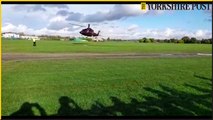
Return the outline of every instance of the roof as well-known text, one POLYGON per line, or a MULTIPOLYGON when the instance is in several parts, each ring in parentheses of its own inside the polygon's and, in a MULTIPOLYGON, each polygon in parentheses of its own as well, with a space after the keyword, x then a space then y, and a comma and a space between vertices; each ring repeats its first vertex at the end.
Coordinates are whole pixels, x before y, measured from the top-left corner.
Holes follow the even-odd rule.
POLYGON ((20 34, 22 33, 10 32, 4 32, 1 34, 20 34))

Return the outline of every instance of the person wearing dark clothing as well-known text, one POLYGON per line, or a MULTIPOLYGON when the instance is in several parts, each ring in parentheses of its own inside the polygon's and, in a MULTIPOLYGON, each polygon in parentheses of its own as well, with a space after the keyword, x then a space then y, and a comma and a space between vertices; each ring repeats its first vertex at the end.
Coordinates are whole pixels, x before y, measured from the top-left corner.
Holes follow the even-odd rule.
POLYGON ((36 46, 36 41, 37 40, 33 39, 33 46, 36 46))

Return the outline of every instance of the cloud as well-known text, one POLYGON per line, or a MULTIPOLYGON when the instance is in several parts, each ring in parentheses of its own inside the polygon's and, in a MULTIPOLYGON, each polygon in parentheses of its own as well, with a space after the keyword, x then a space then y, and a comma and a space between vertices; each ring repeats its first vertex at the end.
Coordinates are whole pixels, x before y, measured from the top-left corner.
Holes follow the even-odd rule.
POLYGON ((193 37, 195 37, 201 39, 205 37, 210 38, 212 37, 212 32, 211 32, 207 30, 196 30, 198 31, 194 32, 193 37))
POLYGON ((184 36, 195 37, 198 39, 207 38, 211 38, 211 31, 203 29, 199 30, 195 30, 191 31, 183 29, 168 28, 160 29, 150 29, 140 28, 142 27, 136 24, 133 24, 127 27, 123 26, 112 27, 113 25, 103 25, 99 26, 95 29, 94 30, 96 31, 101 30, 101 34, 100 32, 101 37, 106 38, 111 37, 109 38, 124 39, 139 39, 144 37, 149 38, 162 39, 166 39, 175 38, 180 39, 184 36))
POLYGON ((205 18, 205 21, 212 22, 212 5, 209 5, 209 10, 204 10, 204 13, 207 14, 208 18, 205 18))
POLYGON ((69 14, 66 20, 71 21, 83 21, 81 20, 83 16, 81 13, 77 13, 71 12, 69 13, 67 14, 69 14))
POLYGON ((164 33, 165 33, 166 38, 167 37, 170 37, 173 33, 174 32, 175 32, 173 29, 167 28, 164 33))
MULTIPOLYGON (((123 26, 119 27, 113 28, 112 29, 110 25, 104 25, 100 26, 96 26, 95 32, 96 32, 101 29, 100 38, 108 38, 108 37, 116 39, 139 39, 144 37, 148 38, 163 39, 177 38, 178 39, 182 38, 184 36, 194 37, 198 39, 209 38, 211 38, 212 32, 207 30, 199 29, 201 30, 189 31, 185 31, 187 30, 169 28, 163 29, 140 29, 140 27, 132 31, 128 31, 128 28, 131 28, 133 26, 132 28, 137 28, 135 27, 138 25, 132 25, 128 26, 127 28, 123 26)), ((27 34, 36 35, 52 35, 69 36, 73 37, 73 36, 77 37, 81 36, 79 33, 79 27, 75 26, 70 27, 65 25, 56 29, 54 29, 46 27, 40 29, 36 29, 30 28, 25 25, 21 24, 17 25, 16 26, 10 23, 6 23, 2 28, 3 33, 4 32, 23 32, 27 34)), ((57 22, 61 23, 60 22, 64 20, 63 18, 57 17, 51 20, 52 23, 57 22)))
POLYGON ((69 25, 67 21, 66 22, 64 18, 60 16, 57 16, 51 19, 50 20, 49 24, 47 26, 48 29, 55 30, 59 30, 64 28, 68 26, 69 25))
POLYGON ((74 31, 79 29, 80 27, 79 26, 71 25, 70 25, 68 21, 65 20, 65 17, 61 16, 55 16, 57 17, 52 17, 54 18, 50 19, 48 26, 47 24, 47 29, 54 30, 58 30, 65 29, 69 31, 74 31))
POLYGON ((86 15, 82 20, 85 22, 97 22, 106 21, 119 20, 119 19, 127 17, 140 15, 144 13, 144 12, 140 10, 140 6, 138 5, 121 5, 117 4, 119 5, 114 5, 114 7, 110 10, 107 12, 98 12, 94 14, 86 15))
POLYGON ((68 29, 71 29, 66 27, 59 30, 55 30, 49 29, 45 27, 40 29, 36 29, 30 28, 25 25, 21 24, 17 25, 16 26, 10 23, 6 23, 5 26, 2 27, 2 32, 22 32, 26 34, 33 35, 53 35, 68 36, 80 36, 78 31, 73 31, 75 30, 71 31, 68 29))
POLYGON ((24 11, 35 14, 34 12, 39 12, 43 14, 42 12, 48 13, 48 16, 55 12, 57 16, 66 16, 66 20, 69 21, 89 22, 96 22, 113 21, 123 19, 130 17, 138 16, 146 14, 152 14, 153 12, 157 14, 160 14, 156 11, 143 11, 140 9, 140 5, 130 5, 126 4, 122 5, 123 4, 117 4, 107 10, 100 11, 96 11, 95 13, 90 14, 86 14, 78 12, 68 11, 70 10, 68 6, 69 5, 60 4, 56 4, 32 5, 26 4, 28 5, 15 5, 12 7, 14 11, 24 11), (55 9, 52 9, 53 8, 55 9))
POLYGON ((65 16, 66 16, 70 13, 66 10, 61 10, 57 12, 56 15, 65 16))
POLYGON ((129 31, 133 31, 139 28, 139 26, 135 24, 130 25, 127 29, 129 31))
POLYGON ((15 5, 17 6, 13 6, 13 9, 16 11, 25 11, 30 12, 41 11, 45 11, 47 10, 40 5, 15 5))
POLYGON ((140 5, 126 5, 116 4, 118 5, 114 5, 113 8, 107 11, 102 11, 104 12, 97 11, 97 12, 92 14, 88 14, 84 15, 83 13, 71 12, 70 12, 67 10, 62 10, 58 11, 56 15, 67 16, 67 19, 65 20, 72 21, 89 22, 98 22, 109 21, 118 20, 120 19, 129 17, 134 16, 142 15, 148 11, 143 11, 140 9, 140 5))
MULTIPOLYGON (((103 8, 103 10, 97 9, 97 5, 92 8, 90 5, 84 5, 72 6, 52 4, 45 4, 43 5, 40 4, 36 5, 6 5, 7 9, 4 9, 5 13, 3 14, 5 15, 4 19, 8 18, 11 20, 3 21, 3 31, 22 32, 29 34, 35 34, 39 35, 44 34, 56 35, 67 36, 65 35, 71 36, 73 35, 78 36, 81 29, 81 27, 68 24, 76 22, 76 24, 85 25, 89 22, 96 33, 99 30, 101 30, 101 37, 108 37, 112 38, 125 39, 137 39, 145 37, 152 37, 158 39, 180 38, 186 35, 190 37, 203 38, 210 38, 212 32, 208 28, 204 27, 209 30, 202 29, 198 30, 194 30, 189 28, 191 31, 181 29, 177 29, 172 27, 171 23, 163 23, 166 27, 170 26, 170 28, 159 29, 158 30, 159 26, 153 26, 151 22, 149 27, 155 28, 157 29, 149 29, 142 28, 138 23, 140 22, 140 19, 149 20, 153 22, 152 20, 156 21, 161 23, 157 18, 156 16, 151 18, 145 18, 145 15, 156 15, 163 14, 165 11, 143 11, 140 9, 140 5, 135 5, 121 4, 111 5, 106 8, 100 5, 99 8, 103 8), (88 10, 82 10, 85 6, 88 10), (130 18, 135 17, 136 18, 124 20, 127 18, 130 18), (15 12, 19 10, 21 12, 15 12), (9 22, 11 23, 4 23, 9 22)), ((212 14, 208 11, 206 11, 207 15, 212 14)), ((147 27, 144 24, 143 27, 147 27)))
POLYGON ((72 12, 67 11, 69 10, 64 10, 58 11, 56 15, 67 16, 67 20, 70 21, 90 22, 98 22, 111 21, 123 19, 130 17, 138 16, 148 14, 155 15, 164 13, 164 11, 150 10, 150 11, 148 10, 142 11, 140 7, 141 7, 140 5, 136 4, 137 5, 119 4, 115 4, 111 9, 103 11, 97 11, 96 13, 90 14, 86 14, 86 15, 82 13, 72 12))
POLYGON ((16 26, 10 23, 6 23, 5 26, 2 27, 2 32, 22 32, 27 33, 28 32, 32 32, 33 30, 24 25, 21 24, 16 26))
POLYGON ((64 9, 68 9, 70 8, 66 5, 62 4, 51 4, 37 5, 33 5, 27 4, 29 5, 17 5, 13 6, 13 9, 16 11, 25 11, 29 12, 44 11, 42 12, 47 11, 47 8, 51 8, 64 9))
POLYGON ((42 6, 47 7, 51 7, 61 9, 69 9, 68 5, 62 4, 45 4, 42 6))
POLYGON ((205 30, 204 30, 188 31, 180 29, 179 29, 165 28, 167 29, 163 29, 151 30, 149 33, 145 34, 145 35, 156 38, 156 39, 160 39, 158 38, 162 39, 175 38, 179 39, 183 37, 184 36, 194 37, 198 39, 207 38, 211 38, 211 31, 205 30), (154 33, 156 34, 151 34, 154 33))

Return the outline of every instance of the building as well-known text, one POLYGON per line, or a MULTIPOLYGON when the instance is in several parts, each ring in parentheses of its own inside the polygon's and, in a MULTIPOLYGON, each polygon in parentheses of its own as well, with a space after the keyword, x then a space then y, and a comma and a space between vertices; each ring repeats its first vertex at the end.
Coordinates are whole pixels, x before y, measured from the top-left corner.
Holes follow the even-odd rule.
POLYGON ((24 35, 20 37, 23 39, 32 40, 40 40, 40 38, 36 36, 24 35))
POLYGON ((19 39, 20 38, 20 34, 19 33, 11 32, 4 32, 3 34, 2 32, 2 37, 5 38, 10 38, 19 39))
POLYGON ((26 35, 23 33, 7 32, 3 32, 5 33, 2 33, 2 37, 5 38, 19 39, 23 39, 32 40, 40 40, 39 37, 31 35, 26 35))

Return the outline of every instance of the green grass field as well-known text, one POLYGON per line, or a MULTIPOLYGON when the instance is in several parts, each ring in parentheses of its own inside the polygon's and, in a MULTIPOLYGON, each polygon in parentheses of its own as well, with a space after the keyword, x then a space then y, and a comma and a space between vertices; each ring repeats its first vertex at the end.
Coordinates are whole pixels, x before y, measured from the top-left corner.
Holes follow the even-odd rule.
POLYGON ((4 40, 3 38, 2 43, 2 51, 6 53, 10 52, 15 53, 81 53, 86 53, 84 52, 91 53, 122 53, 126 52, 143 53, 184 53, 182 52, 189 53, 195 53, 199 52, 206 53, 211 53, 211 44, 183 44, 163 43, 148 43, 128 42, 90 42, 86 44, 74 44, 70 41, 37 41, 37 46, 35 47, 32 46, 32 41, 24 40, 4 40))
MULTIPOLYGON (((97 116, 101 115, 118 116, 179 116, 211 116, 212 112, 212 94, 211 96, 212 86, 211 82, 212 76, 212 58, 207 56, 201 57, 177 58, 137 58, 131 59, 127 58, 107 59, 101 58, 97 59, 93 58, 82 58, 66 60, 11 60, 2 62, 2 116, 17 115, 44 115, 53 116, 57 115, 61 116, 68 115, 86 115, 97 116)), ((38 41, 36 47, 32 47, 32 41, 22 40, 6 40, 2 39, 2 52, 5 53, 211 53, 212 48, 210 44, 194 44, 150 43, 124 42, 90 42, 87 44, 74 44, 69 41, 38 41)))
MULTIPOLYGON (((88 59, 66 60, 53 60, 31 61, 10 61, 2 63, 2 115, 6 116, 19 113, 27 113, 27 107, 22 104, 27 102, 34 103, 38 103, 39 109, 43 108, 43 114, 52 115, 122 115, 127 116, 131 115, 150 116, 163 116, 168 115, 172 116, 185 115, 195 116, 206 115, 210 116, 212 112, 211 108, 211 70, 211 57, 204 57, 202 58, 162 58, 130 59, 88 59), (66 105, 68 97, 71 101, 72 105, 66 105), (60 105, 59 100, 63 101, 60 105)), ((35 115, 39 115, 39 110, 34 107, 33 111, 35 115)))

